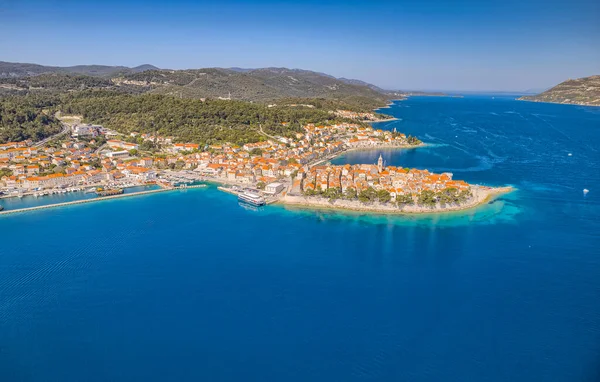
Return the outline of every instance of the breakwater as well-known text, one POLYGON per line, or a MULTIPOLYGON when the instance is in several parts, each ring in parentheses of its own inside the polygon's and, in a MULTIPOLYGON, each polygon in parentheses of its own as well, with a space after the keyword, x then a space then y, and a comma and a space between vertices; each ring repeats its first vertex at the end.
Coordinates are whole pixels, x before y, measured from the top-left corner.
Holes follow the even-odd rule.
POLYGON ((61 203, 32 207, 11 210, 1 211, 0 215, 4 215, 35 211, 45 209, 67 206, 115 199, 159 193, 179 190, 183 190, 206 187, 205 185, 195 185, 191 186, 187 186, 179 188, 178 187, 172 188, 164 188, 160 189, 136 192, 95 198, 91 199, 85 199, 61 203))

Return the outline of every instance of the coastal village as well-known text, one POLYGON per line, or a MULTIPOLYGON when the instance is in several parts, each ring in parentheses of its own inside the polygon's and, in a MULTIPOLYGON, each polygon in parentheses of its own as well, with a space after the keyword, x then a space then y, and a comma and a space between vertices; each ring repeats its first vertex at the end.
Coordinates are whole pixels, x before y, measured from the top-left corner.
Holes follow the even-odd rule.
POLYGON ((451 189, 449 204, 459 204, 471 198, 473 187, 463 181, 452 180, 452 173, 435 174, 426 170, 410 169, 384 165, 381 156, 378 163, 354 165, 332 165, 327 161, 350 150, 388 148, 409 148, 422 144, 419 140, 398 132, 377 129, 354 123, 327 125, 306 124, 303 133, 298 133, 293 137, 271 136, 265 135, 265 140, 240 146, 224 144, 201 147, 193 143, 175 143, 177 138, 132 133, 128 137, 98 125, 83 124, 79 122, 70 125, 70 136, 39 146, 30 141, 0 144, 0 175, 0 197, 31 195, 38 196, 71 191, 80 191, 92 187, 117 188, 137 185, 158 184, 164 187, 172 187, 179 182, 213 181, 228 186, 223 190, 237 193, 248 189, 272 201, 295 202, 291 199, 301 197, 304 205, 309 199, 356 199, 360 202, 372 202, 410 205, 416 203, 434 205, 439 201, 426 192, 437 193, 451 189), (149 156, 140 151, 140 142, 150 141, 161 150, 149 156))

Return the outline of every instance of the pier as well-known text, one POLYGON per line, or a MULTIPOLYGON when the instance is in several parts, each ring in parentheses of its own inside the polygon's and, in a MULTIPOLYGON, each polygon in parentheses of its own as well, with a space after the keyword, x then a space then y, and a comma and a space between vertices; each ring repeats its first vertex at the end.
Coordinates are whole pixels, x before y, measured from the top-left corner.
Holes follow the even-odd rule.
POLYGON ((137 196, 146 195, 165 192, 179 190, 183 190, 206 187, 206 185, 197 185, 180 187, 166 188, 144 191, 101 197, 93 198, 54 204, 12 210, 1 211, 0 215, 4 215, 27 212, 59 207, 95 202, 137 196))

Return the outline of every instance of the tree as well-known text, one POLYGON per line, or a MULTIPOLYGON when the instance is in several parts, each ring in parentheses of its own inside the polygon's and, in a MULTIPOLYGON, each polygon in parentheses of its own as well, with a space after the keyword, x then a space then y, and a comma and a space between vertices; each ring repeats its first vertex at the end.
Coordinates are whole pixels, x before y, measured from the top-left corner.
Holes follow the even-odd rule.
POLYGON ((263 190, 265 189, 266 185, 264 182, 261 181, 257 183, 256 186, 258 189, 263 190))
POLYGON ((459 203, 463 203, 472 198, 473 196, 472 191, 469 189, 468 189, 460 192, 458 196, 458 201, 459 203))
POLYGON ((342 197, 342 193, 340 189, 338 188, 329 188, 324 192, 323 196, 327 198, 332 201, 338 199, 342 197))
POLYGON ((396 198, 396 202, 399 208, 400 207, 401 208, 405 206, 406 205, 410 205, 414 204, 414 201, 412 195, 408 194, 404 194, 400 195, 397 195, 396 198))
POLYGON ((387 203, 391 200, 391 196, 389 192, 387 190, 383 189, 377 191, 377 200, 381 203, 387 203))
POLYGON ((429 190, 424 190, 419 194, 418 199, 418 203, 421 205, 429 207, 434 207, 437 203, 437 199, 436 195, 433 191, 429 190))
POLYGON ((251 150, 250 150, 249 154, 252 156, 262 156, 263 152, 263 150, 259 148, 255 148, 251 150))
POLYGON ((129 150, 129 155, 132 156, 137 156, 138 154, 138 150, 134 149, 130 149, 132 150, 129 150))
POLYGON ((351 187, 347 187, 343 195, 345 199, 352 200, 357 198, 357 190, 351 187))
POLYGON ((411 145, 417 145, 422 143, 418 138, 409 135, 407 138, 407 143, 411 145))
POLYGON ((142 141, 139 145, 140 150, 145 151, 152 151, 156 149, 156 145, 151 141, 145 140, 147 141, 142 141))
POLYGON ((363 203, 369 203, 375 201, 377 198, 377 192, 371 187, 370 187, 365 190, 361 191, 358 196, 359 201, 363 203))
POLYGON ((4 168, 0 169, 0 179, 5 176, 12 176, 12 170, 11 170, 7 168, 4 168))

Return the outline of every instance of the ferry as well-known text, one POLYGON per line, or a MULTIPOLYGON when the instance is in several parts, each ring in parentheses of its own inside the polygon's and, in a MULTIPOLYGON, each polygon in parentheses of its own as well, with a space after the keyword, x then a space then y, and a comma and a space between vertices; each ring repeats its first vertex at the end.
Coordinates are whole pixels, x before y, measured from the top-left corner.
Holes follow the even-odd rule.
POLYGON ((238 199, 240 202, 244 202, 255 206, 264 206, 266 203, 265 199, 260 195, 256 193, 245 191, 245 192, 238 194, 238 199))

